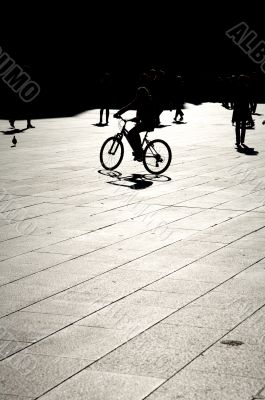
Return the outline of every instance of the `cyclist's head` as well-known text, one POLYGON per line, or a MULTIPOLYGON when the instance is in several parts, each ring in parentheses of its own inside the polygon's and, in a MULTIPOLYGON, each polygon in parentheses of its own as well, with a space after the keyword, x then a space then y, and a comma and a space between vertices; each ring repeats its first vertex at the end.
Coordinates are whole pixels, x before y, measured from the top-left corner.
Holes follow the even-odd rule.
POLYGON ((142 100, 149 99, 150 95, 150 94, 147 88, 143 86, 142 86, 138 88, 137 91, 136 95, 139 100, 142 100))
POLYGON ((250 80, 249 76, 242 74, 240 75, 239 75, 238 79, 238 83, 240 87, 247 87, 249 85, 250 81, 250 80))

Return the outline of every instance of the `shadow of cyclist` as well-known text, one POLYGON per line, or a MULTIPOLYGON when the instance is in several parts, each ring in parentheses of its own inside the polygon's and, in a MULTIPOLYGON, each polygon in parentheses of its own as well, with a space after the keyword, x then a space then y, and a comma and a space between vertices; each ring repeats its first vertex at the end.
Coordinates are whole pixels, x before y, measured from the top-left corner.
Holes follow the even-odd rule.
POLYGON ((145 189, 153 185, 153 182, 149 180, 145 180, 144 175, 140 174, 133 174, 128 176, 122 177, 118 177, 118 180, 107 182, 110 184, 127 187, 133 190, 140 190, 145 189), (133 183, 133 185, 129 185, 125 183, 127 182, 129 182, 133 183))

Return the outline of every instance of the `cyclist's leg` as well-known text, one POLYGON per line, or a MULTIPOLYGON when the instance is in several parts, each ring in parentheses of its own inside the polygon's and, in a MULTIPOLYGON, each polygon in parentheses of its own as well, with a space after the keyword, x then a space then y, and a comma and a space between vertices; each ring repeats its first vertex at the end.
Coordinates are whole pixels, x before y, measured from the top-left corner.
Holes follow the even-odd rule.
POLYGON ((135 158, 142 157, 143 151, 141 141, 140 132, 146 130, 141 122, 140 124, 137 124, 128 132, 127 139, 134 152, 135 158))

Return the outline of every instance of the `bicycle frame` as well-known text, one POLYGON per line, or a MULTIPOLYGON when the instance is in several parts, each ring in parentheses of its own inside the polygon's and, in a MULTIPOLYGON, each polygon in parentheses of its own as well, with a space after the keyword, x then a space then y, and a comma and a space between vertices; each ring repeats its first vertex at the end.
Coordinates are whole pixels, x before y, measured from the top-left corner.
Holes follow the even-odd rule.
MULTIPOLYGON (((120 132, 116 134, 116 138, 119 140, 122 140, 124 135, 126 138, 128 134, 129 133, 127 129, 126 130, 126 125, 128 121, 122 118, 121 119, 124 123, 122 128, 120 132)), ((149 131, 146 131, 145 135, 144 136, 141 144, 143 149, 144 144, 148 145, 150 142, 147 138, 149 131)))

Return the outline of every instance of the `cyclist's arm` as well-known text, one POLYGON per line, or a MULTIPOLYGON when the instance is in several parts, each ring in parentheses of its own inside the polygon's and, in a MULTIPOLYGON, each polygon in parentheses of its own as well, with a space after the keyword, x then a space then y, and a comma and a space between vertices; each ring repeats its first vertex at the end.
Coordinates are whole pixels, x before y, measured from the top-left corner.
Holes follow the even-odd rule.
POLYGON ((121 115, 127 111, 133 109, 135 105, 135 100, 132 101, 132 102, 122 108, 115 114, 113 115, 117 117, 121 115))

